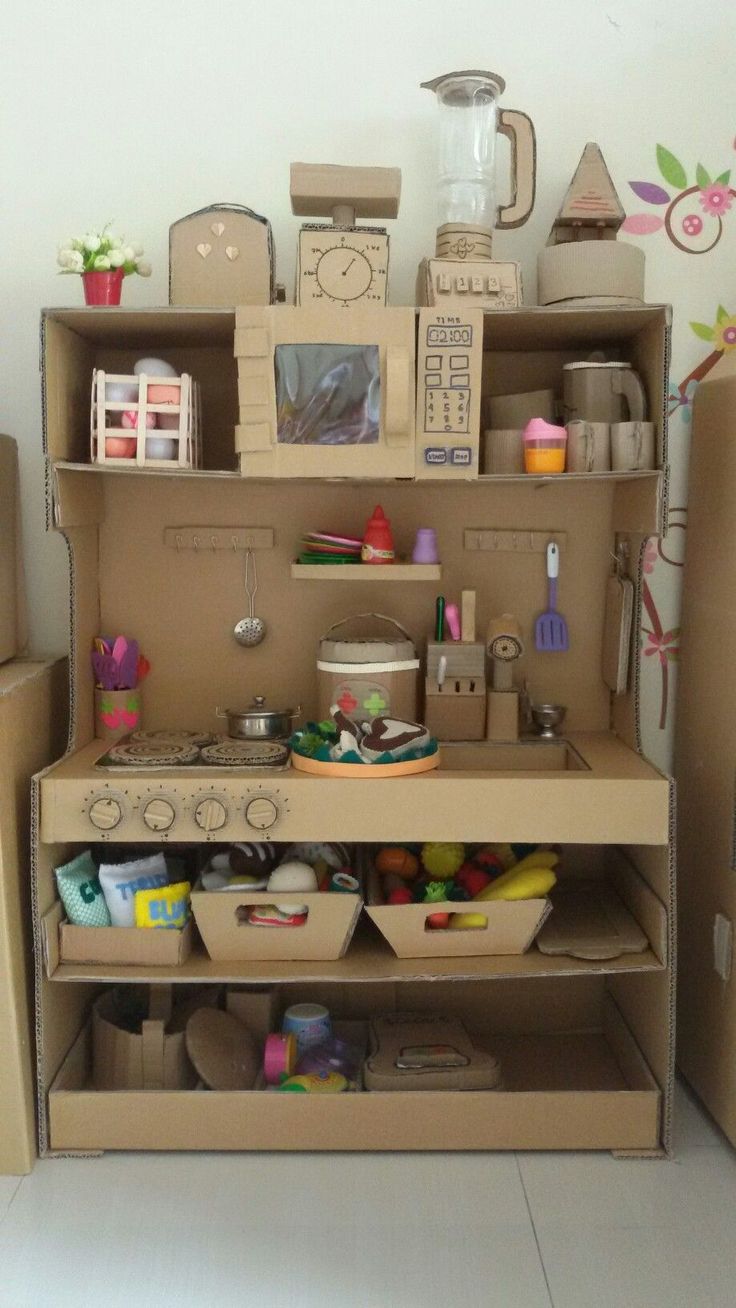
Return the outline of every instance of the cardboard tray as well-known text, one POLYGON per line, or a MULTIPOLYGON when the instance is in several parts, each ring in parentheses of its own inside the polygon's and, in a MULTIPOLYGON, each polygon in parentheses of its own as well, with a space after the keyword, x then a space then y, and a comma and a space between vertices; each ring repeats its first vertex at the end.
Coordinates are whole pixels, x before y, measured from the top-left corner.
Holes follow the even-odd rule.
POLYGON ((531 945, 552 909, 550 900, 542 898, 511 902, 507 901, 389 905, 384 904, 378 874, 371 868, 368 873, 368 893, 366 911, 399 958, 410 958, 523 954, 531 945), (480 913, 486 918, 487 927, 464 931, 427 929, 425 920, 434 913, 443 911, 480 913))
POLYGON ((339 893, 203 891, 199 885, 192 890, 191 902, 194 918, 209 956, 215 961, 282 960, 334 960, 344 956, 355 930, 363 902, 360 894, 339 893), (280 903, 305 903, 310 911, 303 926, 288 927, 254 927, 243 920, 243 910, 250 906, 280 903))
POLYGON ((491 1045, 502 1063, 505 1089, 498 1091, 389 1091, 336 1095, 283 1095, 258 1092, 159 1091, 97 1092, 90 1088, 90 1029, 82 1030, 60 1068, 49 1094, 51 1150, 267 1150, 370 1151, 567 1149, 648 1150, 659 1147, 661 1092, 616 1005, 609 998, 602 1012, 602 1030, 493 1038, 491 1045))
POLYGON ((191 954, 194 932, 191 918, 182 930, 144 929, 133 927, 88 927, 75 925, 62 918, 63 908, 59 902, 43 917, 44 958, 49 977, 60 963, 106 964, 152 966, 182 966, 191 954))

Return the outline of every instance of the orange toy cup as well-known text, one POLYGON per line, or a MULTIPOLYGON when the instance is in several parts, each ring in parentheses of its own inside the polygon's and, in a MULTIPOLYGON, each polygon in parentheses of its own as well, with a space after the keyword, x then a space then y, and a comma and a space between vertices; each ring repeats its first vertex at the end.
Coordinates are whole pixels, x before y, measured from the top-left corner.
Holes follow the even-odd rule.
POLYGON ((525 471, 532 474, 543 475, 563 473, 565 469, 567 434, 565 427, 558 427, 539 418, 534 418, 528 423, 523 433, 525 471))

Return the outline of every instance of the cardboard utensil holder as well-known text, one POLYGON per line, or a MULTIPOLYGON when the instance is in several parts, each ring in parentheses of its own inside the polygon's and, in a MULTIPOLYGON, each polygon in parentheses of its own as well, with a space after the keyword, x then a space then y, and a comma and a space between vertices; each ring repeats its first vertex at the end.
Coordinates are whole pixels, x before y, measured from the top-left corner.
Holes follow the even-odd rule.
POLYGON ((111 742, 119 741, 141 726, 141 694, 139 688, 111 691, 95 688, 94 695, 94 710, 95 738, 111 742))
POLYGON ((190 920, 182 929, 151 929, 135 927, 92 927, 75 925, 66 921, 61 921, 58 928, 59 938, 59 963, 72 963, 153 966, 180 966, 186 962, 192 950, 193 928, 190 920))
POLYGON ((149 1017, 141 1023, 140 1034, 124 1028, 119 993, 114 990, 105 992, 94 1004, 92 1028, 93 1050, 93 1079, 96 1090, 165 1090, 194 1088, 198 1079, 187 1055, 184 1029, 172 1029, 182 1024, 171 1010, 171 992, 169 987, 151 987, 149 1017))

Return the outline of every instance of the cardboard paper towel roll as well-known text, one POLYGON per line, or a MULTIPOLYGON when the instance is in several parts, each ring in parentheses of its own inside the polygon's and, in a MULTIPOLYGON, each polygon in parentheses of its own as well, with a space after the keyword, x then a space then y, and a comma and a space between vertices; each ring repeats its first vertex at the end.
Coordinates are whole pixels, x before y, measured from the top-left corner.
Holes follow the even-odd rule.
POLYGON ((630 300, 644 302, 645 253, 637 247, 622 241, 592 241, 584 240, 549 246, 542 250, 538 257, 538 295, 540 306, 575 298, 605 297, 618 302, 630 300))

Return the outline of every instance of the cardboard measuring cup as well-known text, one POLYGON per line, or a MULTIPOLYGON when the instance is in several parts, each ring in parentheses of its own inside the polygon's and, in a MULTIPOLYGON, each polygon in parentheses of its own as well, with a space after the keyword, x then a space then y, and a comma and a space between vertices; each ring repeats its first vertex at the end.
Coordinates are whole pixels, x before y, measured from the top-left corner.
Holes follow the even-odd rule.
POLYGON ((641 378, 627 361, 608 362, 583 361, 568 363, 563 366, 563 407, 565 423, 580 419, 591 422, 643 421, 646 413, 646 396, 641 378))
POLYGON ((609 423, 575 420, 567 423, 568 439, 567 443, 566 470, 571 473, 584 473, 611 471, 611 428, 609 423))
POLYGON ((650 422, 631 421, 611 424, 611 463, 614 471, 636 471, 655 469, 655 441, 654 424, 650 422))

